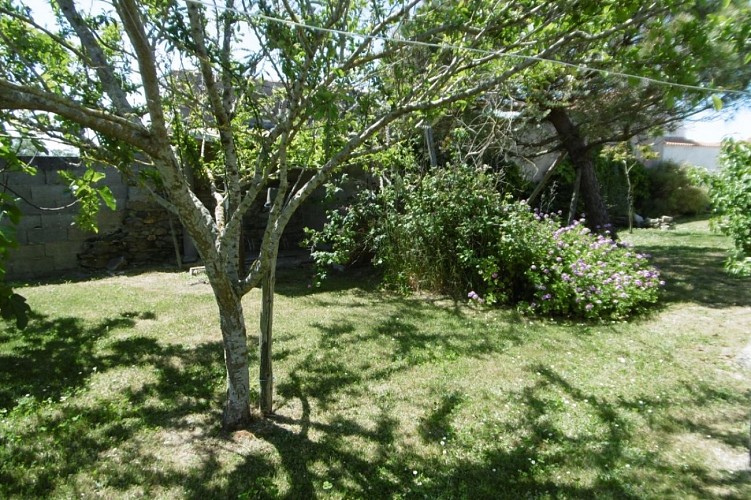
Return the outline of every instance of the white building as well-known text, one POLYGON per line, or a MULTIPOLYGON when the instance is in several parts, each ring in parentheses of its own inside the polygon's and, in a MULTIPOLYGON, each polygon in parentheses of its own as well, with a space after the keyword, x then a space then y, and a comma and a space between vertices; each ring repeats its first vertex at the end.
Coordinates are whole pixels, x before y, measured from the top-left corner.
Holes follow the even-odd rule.
POLYGON ((656 139, 652 147, 658 155, 657 159, 647 162, 648 166, 655 163, 669 161, 683 165, 687 165, 706 168, 709 172, 717 172, 720 168, 719 159, 721 147, 720 143, 699 142, 679 136, 667 136, 656 139))

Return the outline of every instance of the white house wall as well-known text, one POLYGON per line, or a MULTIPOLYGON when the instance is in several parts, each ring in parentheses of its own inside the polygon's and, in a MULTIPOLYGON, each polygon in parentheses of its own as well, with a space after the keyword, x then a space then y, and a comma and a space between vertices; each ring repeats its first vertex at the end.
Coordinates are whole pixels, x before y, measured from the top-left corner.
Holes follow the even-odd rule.
POLYGON ((720 168, 719 164, 720 146, 700 145, 675 145, 667 143, 662 146, 661 156, 660 161, 671 161, 676 163, 706 168, 709 172, 718 172, 720 168))

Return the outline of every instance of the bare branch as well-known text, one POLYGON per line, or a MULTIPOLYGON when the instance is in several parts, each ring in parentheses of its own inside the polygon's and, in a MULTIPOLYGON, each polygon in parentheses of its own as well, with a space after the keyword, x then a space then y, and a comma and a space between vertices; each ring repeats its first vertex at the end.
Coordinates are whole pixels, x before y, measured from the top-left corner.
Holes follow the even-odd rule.
MULTIPOLYGON (((224 85, 230 84, 230 89, 218 83, 215 77, 206 43, 204 29, 204 20, 201 6, 194 2, 188 2, 187 8, 190 24, 190 29, 198 59, 202 77, 206 88, 212 112, 219 132, 224 158, 225 167, 228 175, 228 190, 232 200, 239 198, 240 181, 239 176, 239 168, 234 136, 228 111, 232 104, 232 93, 228 67, 223 68, 224 76, 224 85)), ((222 59, 228 59, 230 50, 231 24, 225 24, 224 43, 222 50, 222 59)), ((228 0, 228 6, 232 7, 232 1, 228 0)))
POLYGON ((96 72, 105 91, 120 114, 124 115, 134 114, 134 110, 130 104, 123 89, 96 38, 77 10, 72 0, 57 0, 61 10, 75 31, 87 53, 92 66, 96 72))
POLYGON ((154 49, 148 41, 140 13, 136 4, 131 0, 115 0, 113 3, 117 10, 136 54, 152 127, 156 133, 154 138, 163 150, 160 154, 165 155, 169 147, 167 139, 168 134, 159 86, 154 49))

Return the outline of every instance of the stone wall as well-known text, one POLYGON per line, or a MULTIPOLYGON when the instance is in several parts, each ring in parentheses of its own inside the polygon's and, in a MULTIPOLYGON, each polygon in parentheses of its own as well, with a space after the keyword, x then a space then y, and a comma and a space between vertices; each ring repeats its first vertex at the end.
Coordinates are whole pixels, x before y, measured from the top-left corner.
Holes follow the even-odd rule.
MULTIPOLYGON (((32 163, 38 169, 34 177, 21 173, 3 173, 0 163, 0 189, 5 189, 18 198, 23 215, 17 232, 19 247, 12 250, 6 265, 6 278, 10 280, 24 280, 109 270, 118 270, 132 266, 176 264, 175 241, 177 241, 185 261, 182 228, 177 219, 152 200, 148 192, 126 182, 118 171, 112 168, 105 169, 106 177, 102 182, 110 187, 116 199, 117 209, 113 212, 103 205, 98 216, 98 234, 82 232, 73 223, 79 206, 70 204, 75 200, 57 173, 63 168, 81 176, 85 169, 76 166, 76 158, 52 157, 37 157, 32 163)), ((368 177, 364 172, 355 171, 334 201, 324 201, 324 189, 319 189, 291 219, 280 243, 280 252, 299 251, 305 227, 321 228, 324 222, 326 209, 335 204, 343 204, 356 190, 356 183, 368 177)), ((254 259, 258 251, 268 217, 265 190, 244 218, 245 259, 254 259)), ((199 190, 198 195, 208 201, 212 198, 199 190)))
MULTIPOLYGON (((64 169, 81 176, 85 169, 76 165, 77 158, 53 157, 37 157, 31 162, 38 170, 35 176, 13 172, 0 174, 0 188, 20 199, 19 204, 23 214, 17 230, 18 247, 11 250, 6 266, 6 278, 10 280, 30 279, 71 274, 79 272, 104 269, 115 259, 132 264, 156 263, 176 260, 167 212, 150 200, 148 194, 124 181, 119 172, 111 168, 105 169, 106 179, 102 182, 109 186, 116 200, 117 209, 112 211, 103 206, 98 216, 99 233, 84 232, 72 224, 79 209, 64 183, 57 173, 64 169)), ((174 228, 179 232, 179 224, 174 228)))

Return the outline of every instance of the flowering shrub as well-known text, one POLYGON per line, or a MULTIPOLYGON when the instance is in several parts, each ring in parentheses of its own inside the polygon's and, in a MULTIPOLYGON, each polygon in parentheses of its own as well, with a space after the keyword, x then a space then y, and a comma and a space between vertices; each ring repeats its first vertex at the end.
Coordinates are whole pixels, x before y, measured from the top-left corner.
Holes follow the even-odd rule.
POLYGON ((543 313, 590 318, 622 319, 657 301, 659 287, 663 284, 656 269, 648 265, 646 256, 628 247, 620 245, 607 236, 591 234, 581 221, 575 221, 573 225, 554 230, 549 250, 538 255, 539 263, 531 265, 526 274, 535 289, 534 298, 526 306, 530 310, 543 313))
POLYGON ((515 303, 525 312, 537 315, 549 315, 595 319, 622 319, 641 311, 658 300, 659 290, 662 285, 658 271, 648 264, 647 257, 622 244, 618 244, 606 235, 594 235, 584 224, 583 219, 561 228, 556 215, 532 213, 519 204, 517 210, 528 215, 522 232, 517 227, 506 225, 508 232, 500 237, 495 252, 488 256, 480 272, 485 282, 485 294, 469 298, 477 300, 482 297, 489 303, 507 302, 515 296, 509 282, 518 282, 515 303), (509 268, 508 254, 516 255, 513 267, 509 268), (521 276, 512 274, 524 265, 521 276), (519 252, 521 246, 525 251, 519 252))
POLYGON ((388 186, 377 194, 361 195, 361 201, 331 215, 327 227, 317 235, 316 243, 328 242, 332 249, 315 253, 320 263, 344 263, 354 249, 366 249, 376 265, 384 269, 384 282, 398 289, 424 289, 464 296, 477 303, 517 305, 524 313, 596 319, 621 319, 638 312, 657 301, 661 281, 657 271, 648 264, 646 257, 604 236, 591 234, 581 220, 561 229, 558 216, 533 212, 526 203, 501 196, 496 190, 492 175, 485 170, 466 166, 456 166, 424 176, 405 176, 400 187, 388 186), (363 238, 354 245, 350 238, 359 235, 363 238))

